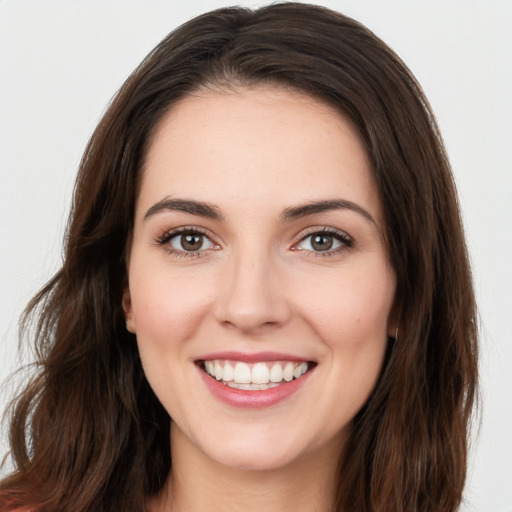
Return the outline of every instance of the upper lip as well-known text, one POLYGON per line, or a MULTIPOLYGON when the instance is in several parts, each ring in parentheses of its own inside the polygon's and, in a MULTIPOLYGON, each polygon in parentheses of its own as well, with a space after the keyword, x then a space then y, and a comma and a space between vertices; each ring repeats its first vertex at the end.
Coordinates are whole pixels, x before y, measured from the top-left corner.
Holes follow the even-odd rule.
POLYGON ((209 353, 197 358, 197 361, 220 360, 230 360, 251 363, 273 361, 287 361, 298 362, 311 361, 309 358, 285 353, 273 352, 266 351, 262 352, 251 353, 235 351, 223 351, 221 352, 217 352, 209 353))

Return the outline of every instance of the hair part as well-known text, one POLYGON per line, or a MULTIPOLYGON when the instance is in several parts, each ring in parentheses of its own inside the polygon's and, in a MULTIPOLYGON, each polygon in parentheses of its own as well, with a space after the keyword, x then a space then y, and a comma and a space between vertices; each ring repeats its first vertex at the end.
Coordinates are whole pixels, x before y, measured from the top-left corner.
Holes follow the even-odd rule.
POLYGON ((466 475, 468 428, 477 387, 477 335, 475 299, 454 182, 435 118, 417 81, 398 57, 368 29, 348 17, 322 7, 287 2, 253 10, 226 7, 192 19, 166 37, 139 66, 120 89, 89 142, 80 165, 67 232, 63 267, 26 308, 25 327, 35 318, 38 373, 14 404, 10 435, 16 470, 0 486, 23 504, 32 504, 49 511, 145 511, 145 499, 161 489, 171 468, 168 416, 145 380, 134 336, 126 331, 121 302, 126 280, 126 245, 133 229, 134 209, 147 149, 159 120, 181 99, 200 90, 224 90, 266 85, 297 89, 334 107, 354 125, 366 148, 383 208, 389 257, 397 278, 396 309, 401 334, 390 349, 377 386, 355 421, 341 460, 336 510, 396 512, 454 512, 460 503, 466 475))

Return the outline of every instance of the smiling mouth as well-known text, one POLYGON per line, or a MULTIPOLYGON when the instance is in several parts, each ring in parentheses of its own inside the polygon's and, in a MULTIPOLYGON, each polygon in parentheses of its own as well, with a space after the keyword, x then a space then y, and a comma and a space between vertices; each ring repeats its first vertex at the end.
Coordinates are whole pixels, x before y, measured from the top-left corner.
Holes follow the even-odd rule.
POLYGON ((297 362, 289 361, 279 361, 248 363, 239 361, 221 360, 204 360, 198 362, 201 369, 208 375, 228 387, 243 390, 258 390, 262 391, 283 385, 295 380, 299 379, 314 367, 316 363, 308 361, 297 362))

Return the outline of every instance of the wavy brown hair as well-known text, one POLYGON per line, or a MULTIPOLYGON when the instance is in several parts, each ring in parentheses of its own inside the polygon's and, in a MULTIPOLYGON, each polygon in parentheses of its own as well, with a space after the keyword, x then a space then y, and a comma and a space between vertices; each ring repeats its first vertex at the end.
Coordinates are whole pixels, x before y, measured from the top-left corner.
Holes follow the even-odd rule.
POLYGON ((172 32, 148 56, 120 89, 90 140, 80 165, 66 237, 64 265, 27 307, 24 326, 35 325, 36 375, 12 405, 10 436, 15 471, 0 484, 5 494, 21 505, 36 505, 36 510, 68 512, 144 511, 146 497, 161 490, 172 466, 169 438, 170 419, 145 380, 133 334, 127 332, 120 300, 126 279, 125 250, 133 225, 135 200, 146 151, 155 125, 177 101, 204 87, 227 88, 269 84, 303 91, 337 108, 357 129, 369 157, 383 207, 388 250, 397 278, 395 309, 399 314, 399 331, 374 392, 356 418, 340 464, 336 510, 363 512, 453 512, 459 507, 466 474, 468 429, 477 386, 477 333, 474 294, 455 187, 443 143, 432 112, 419 84, 401 60, 368 29, 346 16, 321 7, 283 2, 258 9, 224 8, 199 16, 172 32))

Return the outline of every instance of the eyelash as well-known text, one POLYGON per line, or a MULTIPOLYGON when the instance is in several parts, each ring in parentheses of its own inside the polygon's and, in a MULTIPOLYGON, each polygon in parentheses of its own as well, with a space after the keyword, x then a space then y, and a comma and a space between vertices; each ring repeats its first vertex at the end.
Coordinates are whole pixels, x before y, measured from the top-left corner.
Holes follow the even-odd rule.
POLYGON ((185 235, 195 235, 206 238, 214 245, 216 245, 208 234, 204 231, 196 227, 184 227, 166 232, 161 236, 156 239, 157 244, 165 249, 168 254, 176 257, 191 258, 197 258, 207 256, 207 250, 187 251, 173 248, 170 244, 171 240, 174 238, 185 235))
MULTIPOLYGON (((292 246, 291 250, 298 251, 305 251, 311 257, 328 257, 349 249, 353 248, 353 239, 345 232, 332 228, 326 226, 322 229, 312 228, 301 234, 300 239, 292 246), (340 246, 330 250, 320 251, 298 248, 299 245, 315 235, 331 237, 340 243, 340 246)), ((184 227, 166 232, 161 236, 156 239, 157 245, 163 247, 169 255, 182 258, 197 258, 206 256, 210 248, 196 251, 189 251, 173 248, 170 244, 171 240, 177 237, 185 235, 197 235, 205 238, 211 242, 214 246, 216 245, 211 236, 204 231, 196 227, 184 227)))
POLYGON ((292 250, 302 251, 306 251, 310 257, 329 257, 352 248, 354 244, 353 239, 346 233, 337 229, 325 226, 323 229, 311 228, 304 233, 301 233, 300 240, 293 245, 292 250), (298 248, 298 245, 310 238, 317 235, 331 237, 340 243, 340 246, 333 249, 322 251, 315 251, 298 248))

